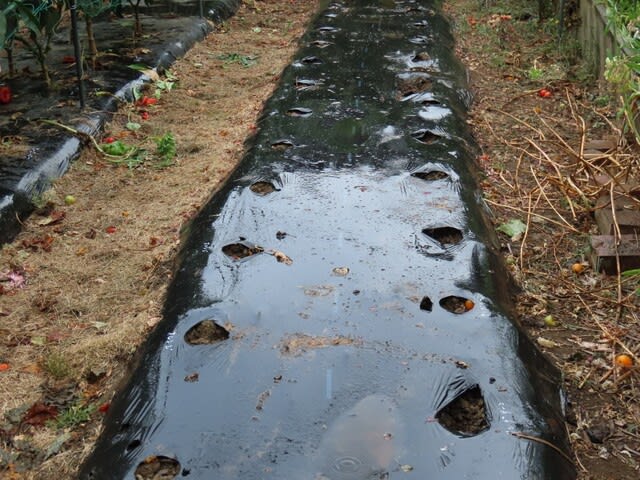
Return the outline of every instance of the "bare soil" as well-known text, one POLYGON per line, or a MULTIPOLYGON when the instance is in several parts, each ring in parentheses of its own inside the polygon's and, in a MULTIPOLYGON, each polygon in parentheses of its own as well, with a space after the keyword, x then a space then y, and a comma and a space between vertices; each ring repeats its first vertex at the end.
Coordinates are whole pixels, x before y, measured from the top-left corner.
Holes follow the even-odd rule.
MULTIPOLYGON (((297 41, 318 3, 298 0, 245 1, 238 14, 197 45, 170 70, 179 78, 177 87, 147 109, 150 117, 135 134, 123 128, 128 117, 139 114, 138 107, 125 105, 104 134, 153 151, 153 138, 171 131, 179 146, 174 165, 162 168, 150 159, 131 168, 113 163, 89 147, 43 199, 43 209, 25 222, 22 234, 0 252, 0 413, 0 469, 4 478, 27 479, 71 478, 99 434, 103 414, 141 344, 160 318, 164 294, 170 280, 185 224, 224 182, 242 157, 244 140, 254 131, 256 118, 296 48, 297 41), (76 202, 66 206, 65 196, 74 195, 76 202)), ((593 216, 596 198, 612 184, 595 182, 597 173, 637 172, 637 152, 619 131, 608 96, 581 72, 573 43, 557 44, 554 25, 536 22, 536 2, 461 0, 444 4, 458 40, 458 54, 469 69, 475 100, 469 120, 481 149, 478 161, 484 198, 497 228, 512 220, 520 220, 526 229, 513 235, 499 234, 506 261, 520 290, 515 298, 520 322, 564 375, 569 404, 566 423, 580 479, 636 479, 640 459, 640 403, 638 399, 638 325, 637 278, 601 274, 588 263, 588 236, 596 232, 593 216), (610 145, 597 160, 584 154, 586 142, 603 139, 610 145), (614 359, 624 352, 635 362, 631 368, 617 366, 614 359), (542 97, 539 90, 547 89, 551 95, 542 97)), ((318 348, 325 343, 296 338, 295 348, 318 348)), ((308 295, 325 295, 322 285, 308 295)))

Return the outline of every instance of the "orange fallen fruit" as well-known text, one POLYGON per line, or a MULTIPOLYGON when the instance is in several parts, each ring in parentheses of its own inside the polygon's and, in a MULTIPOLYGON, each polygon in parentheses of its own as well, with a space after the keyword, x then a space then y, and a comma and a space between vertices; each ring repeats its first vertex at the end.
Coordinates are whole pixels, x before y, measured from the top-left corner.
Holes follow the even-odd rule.
POLYGON ((572 271, 576 274, 579 274, 583 272, 585 268, 583 264, 581 263, 574 263, 571 267, 572 271))
POLYGON ((470 299, 466 299, 464 303, 464 307, 466 311, 469 311, 473 309, 475 305, 475 303, 470 299))
POLYGON ((621 354, 616 356, 615 361, 616 365, 623 368, 628 369, 626 368, 631 368, 634 364, 633 358, 629 355, 625 354, 621 354))

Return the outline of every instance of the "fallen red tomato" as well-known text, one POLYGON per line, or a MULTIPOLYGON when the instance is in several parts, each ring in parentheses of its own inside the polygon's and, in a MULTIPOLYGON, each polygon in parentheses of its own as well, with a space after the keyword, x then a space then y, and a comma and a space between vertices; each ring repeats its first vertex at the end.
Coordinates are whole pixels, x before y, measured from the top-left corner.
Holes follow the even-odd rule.
POLYGON ((153 97, 143 96, 142 98, 137 101, 137 105, 142 106, 147 106, 154 105, 158 103, 158 99, 153 97))
POLYGON ((105 229, 105 231, 106 233, 111 234, 115 233, 117 229, 116 228, 115 226, 110 226, 105 229))
POLYGON ((149 113, 145 111, 144 111, 140 113, 140 115, 142 120, 148 120, 150 117, 149 113))
POLYGON ((108 411, 110 407, 110 402, 106 402, 99 406, 98 409, 99 412, 104 413, 108 412, 108 411))
POLYGON ((104 139, 104 143, 109 144, 110 144, 116 141, 115 137, 109 136, 104 139))
POLYGON ((542 98, 549 98, 552 96, 552 92, 548 89, 544 88, 538 91, 538 95, 542 98))
POLYGON ((12 95, 11 90, 9 86, 0 86, 0 104, 6 104, 10 103, 12 95))

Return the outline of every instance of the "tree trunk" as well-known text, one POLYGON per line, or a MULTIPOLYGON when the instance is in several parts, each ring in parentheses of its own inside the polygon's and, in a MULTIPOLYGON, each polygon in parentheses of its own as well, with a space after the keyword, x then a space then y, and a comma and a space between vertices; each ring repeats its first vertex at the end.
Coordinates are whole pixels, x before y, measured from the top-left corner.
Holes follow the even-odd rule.
POLYGON ((88 42, 89 57, 91 61, 91 66, 95 71, 97 61, 98 51, 93 29, 93 21, 91 17, 85 14, 85 19, 86 31, 88 42))

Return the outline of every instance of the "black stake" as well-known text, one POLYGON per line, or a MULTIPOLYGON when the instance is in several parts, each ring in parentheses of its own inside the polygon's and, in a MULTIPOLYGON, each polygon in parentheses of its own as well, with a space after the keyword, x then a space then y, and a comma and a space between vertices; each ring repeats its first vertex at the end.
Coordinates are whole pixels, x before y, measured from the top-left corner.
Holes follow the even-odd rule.
POLYGON ((83 73, 82 62, 77 23, 77 5, 75 0, 69 0, 69 4, 71 15, 72 36, 76 67, 76 72, 78 84, 80 106, 81 110, 85 108, 85 89, 83 81, 83 73))

